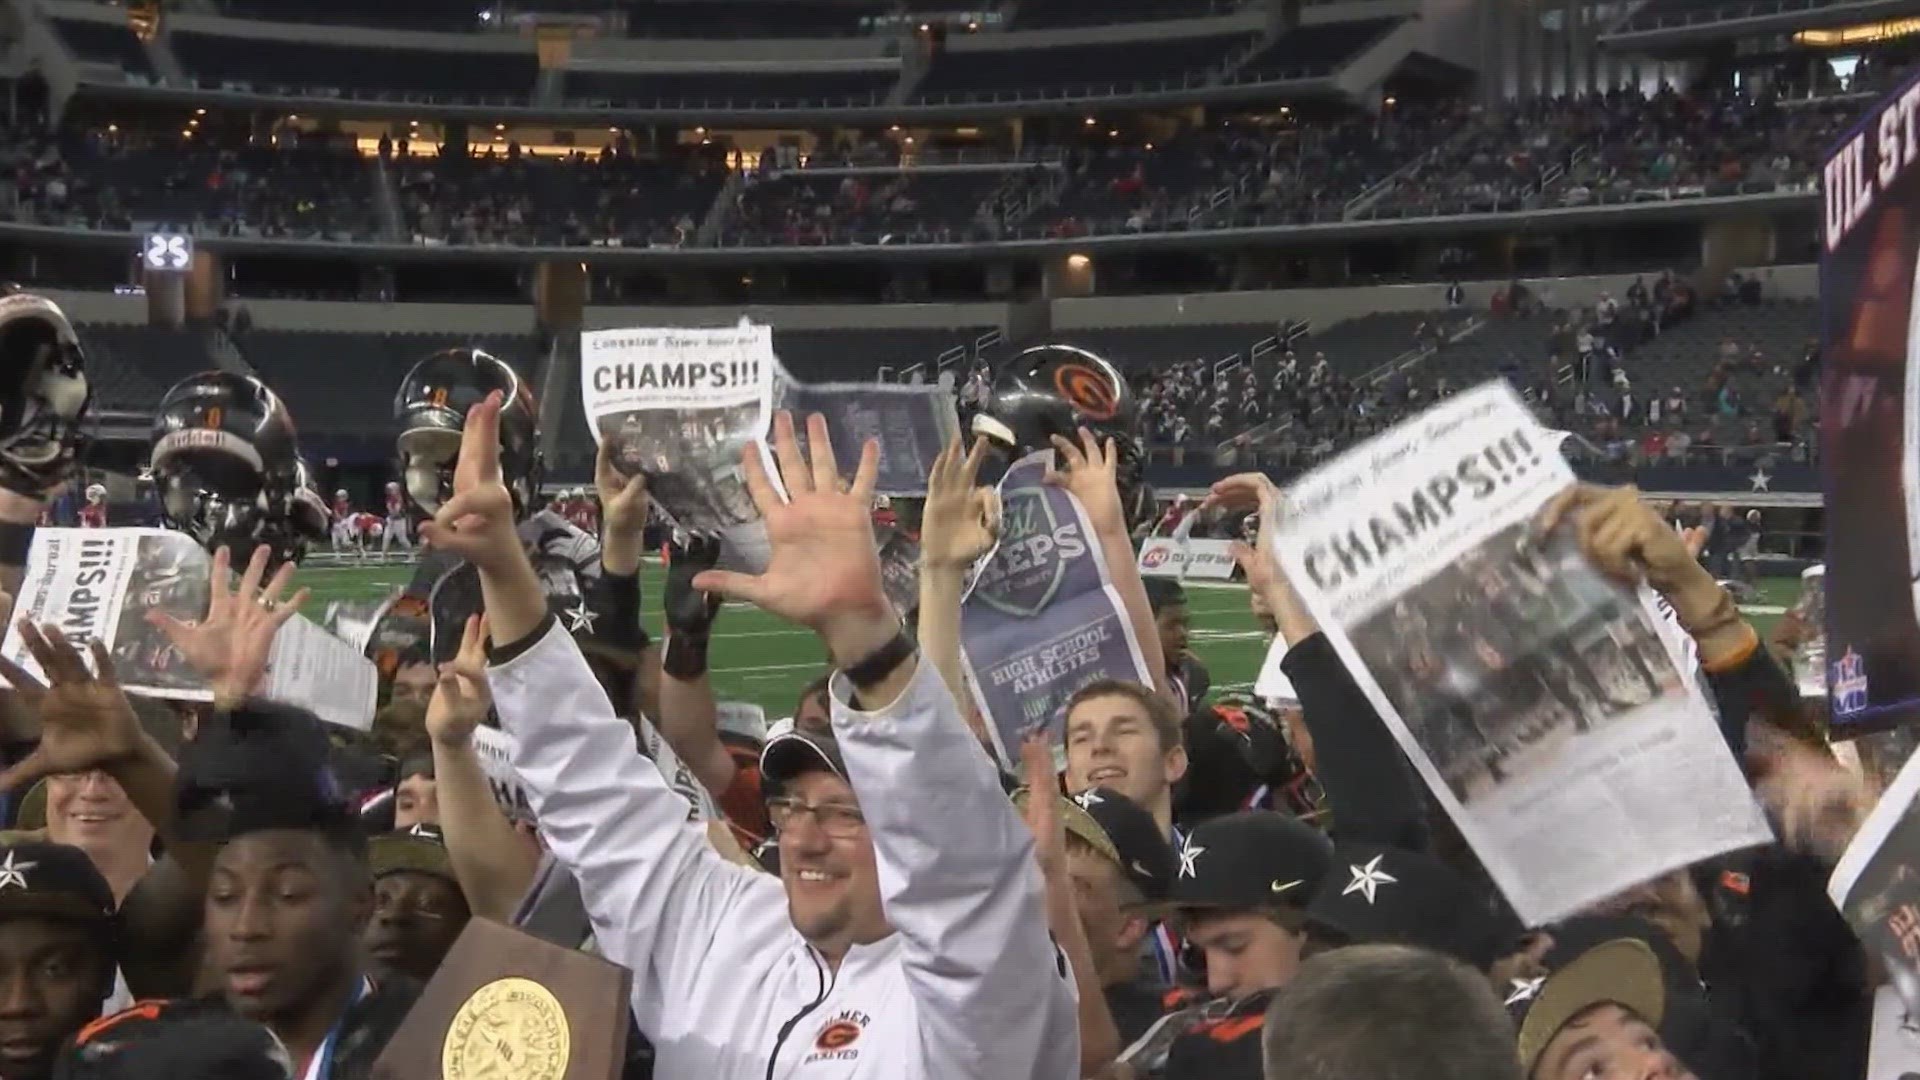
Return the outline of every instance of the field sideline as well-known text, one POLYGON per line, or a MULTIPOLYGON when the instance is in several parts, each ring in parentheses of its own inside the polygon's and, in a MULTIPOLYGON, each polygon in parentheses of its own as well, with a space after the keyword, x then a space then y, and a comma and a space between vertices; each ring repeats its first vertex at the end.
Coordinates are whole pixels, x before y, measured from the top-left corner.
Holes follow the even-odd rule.
MULTIPOLYGON (((789 715, 800 689, 823 669, 825 656, 810 632, 792 627, 749 606, 729 604, 716 624, 710 674, 719 699, 758 703, 772 719, 789 715)), ((1266 644, 1248 608, 1244 586, 1188 582, 1193 647, 1208 667, 1217 689, 1227 691, 1249 688, 1265 655, 1266 644)), ((300 571, 297 583, 314 590, 306 613, 319 619, 330 601, 379 599, 405 582, 412 572, 411 566, 309 566, 300 571)), ((1776 617, 1798 597, 1798 579, 1763 579, 1752 604, 1745 609, 1764 633, 1776 617)), ((646 629, 657 637, 661 631, 659 599, 664 573, 656 562, 643 565, 642 582, 646 629)))

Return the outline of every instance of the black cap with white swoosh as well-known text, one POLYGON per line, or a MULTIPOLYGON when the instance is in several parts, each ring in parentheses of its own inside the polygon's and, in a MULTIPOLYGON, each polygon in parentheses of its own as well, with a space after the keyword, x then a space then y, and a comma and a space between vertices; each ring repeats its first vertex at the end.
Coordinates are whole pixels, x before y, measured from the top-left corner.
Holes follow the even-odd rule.
POLYGON ((1332 845, 1324 834, 1294 817, 1273 811, 1251 809, 1208 820, 1188 835, 1177 853, 1177 871, 1165 906, 1170 909, 1304 909, 1332 864, 1332 845))
POLYGON ((1124 795, 1109 788, 1095 787, 1071 797, 1099 828, 1113 849, 1121 868, 1147 901, 1158 902, 1165 899, 1178 866, 1173 848, 1162 835, 1151 813, 1124 795))

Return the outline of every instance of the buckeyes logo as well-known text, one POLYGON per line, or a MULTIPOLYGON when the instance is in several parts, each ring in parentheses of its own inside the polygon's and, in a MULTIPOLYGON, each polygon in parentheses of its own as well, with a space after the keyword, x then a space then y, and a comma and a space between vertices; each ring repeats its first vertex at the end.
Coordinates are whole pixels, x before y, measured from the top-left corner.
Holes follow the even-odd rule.
POLYGON ((1055 368, 1053 379, 1055 387, 1062 397, 1079 411, 1096 420, 1111 420, 1118 411, 1117 389, 1107 374, 1091 367, 1073 363, 1064 363, 1055 368))

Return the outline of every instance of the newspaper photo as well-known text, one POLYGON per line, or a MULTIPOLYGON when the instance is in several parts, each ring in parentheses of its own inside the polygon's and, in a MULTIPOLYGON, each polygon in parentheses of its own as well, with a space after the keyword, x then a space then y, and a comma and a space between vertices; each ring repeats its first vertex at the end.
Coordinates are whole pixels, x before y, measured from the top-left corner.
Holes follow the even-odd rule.
MULTIPOLYGON (((764 439, 771 422, 776 365, 769 326, 743 324, 735 327, 704 329, 666 328, 588 331, 581 337, 581 386, 585 412, 597 443, 611 445, 614 463, 625 475, 646 475, 650 499, 680 529, 724 538, 723 565, 759 572, 769 557, 765 532, 740 468, 742 449, 751 441, 764 439)), ((777 468, 767 460, 768 476, 777 478, 777 468)))
POLYGON ((1685 675, 1648 599, 1604 576, 1586 561, 1569 529, 1538 536, 1533 523, 1547 502, 1575 482, 1571 471, 1507 384, 1495 381, 1459 395, 1334 459, 1288 488, 1273 545, 1281 566, 1361 687, 1519 915, 1531 926, 1550 922, 1669 870, 1771 838, 1767 826, 1695 680, 1685 675))
MULTIPOLYGON (((1869 952, 1878 956, 1889 979, 1875 994, 1867 1080, 1902 1080, 1920 1069, 1920 805, 1920 755, 1909 754, 1839 860, 1829 878, 1828 895, 1869 952)), ((1865 746, 1874 739, 1913 731, 1911 725, 1846 745, 1865 746)))
POLYGON ((875 494, 892 497, 924 495, 933 463, 945 446, 961 437, 951 373, 930 384, 856 383, 801 384, 786 377, 783 371, 776 380, 775 409, 792 412, 803 448, 806 442, 805 417, 818 412, 827 422, 836 460, 844 471, 852 473, 868 438, 877 440, 880 448, 875 494))
POLYGON ((1107 677, 1153 685, 1149 669, 1118 592, 1111 584, 1101 546, 1078 500, 1063 488, 1042 484, 1055 452, 1046 449, 1016 461, 998 486, 1003 509, 998 544, 982 559, 962 608, 962 663, 1003 765, 1016 768, 1022 739, 1034 729, 1047 728, 1057 749, 1062 743, 1063 705, 1080 687, 1107 677))
MULTIPOLYGON (((97 639, 107 648, 122 687, 129 693, 176 700, 211 701, 214 695, 206 680, 186 665, 163 631, 147 621, 147 613, 156 609, 185 622, 205 618, 210 600, 211 557, 189 535, 157 529, 49 529, 37 530, 16 611, 40 623, 55 623, 77 647, 97 639)), ((377 693, 375 666, 348 644, 302 616, 284 624, 272 644, 262 695, 311 710, 328 722, 364 731, 371 727, 377 693)), ((43 676, 11 624, 0 651, 36 677, 43 676)))
MULTIPOLYGON (((146 622, 147 612, 157 610, 184 621, 204 618, 208 607, 211 558, 189 535, 156 529, 79 529, 45 528, 36 531, 15 612, 40 624, 54 623, 84 655, 87 642, 98 640, 107 648, 122 686, 130 693, 180 700, 210 701, 213 697, 205 681, 187 667, 162 630, 146 622)), ((45 678, 11 622, 0 645, 0 652, 38 678, 45 678)))

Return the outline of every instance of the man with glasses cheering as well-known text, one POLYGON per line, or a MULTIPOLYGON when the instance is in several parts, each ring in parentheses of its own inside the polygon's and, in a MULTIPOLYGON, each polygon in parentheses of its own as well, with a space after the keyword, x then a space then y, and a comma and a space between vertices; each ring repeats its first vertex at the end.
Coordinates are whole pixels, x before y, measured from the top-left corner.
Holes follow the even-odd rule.
POLYGON ((781 826, 781 878, 727 863, 685 819, 685 805, 634 748, 631 728, 619 719, 568 633, 556 624, 513 526, 512 500, 499 475, 496 395, 474 408, 466 423, 451 499, 421 531, 429 543, 477 565, 494 642, 487 676, 502 724, 518 738, 514 759, 552 852, 577 878, 602 952, 634 972, 632 1004, 662 1080, 847 1077, 895 1080, 1050 1080, 1077 1075, 1079 1054, 1076 1007, 1065 964, 1051 943, 1033 843, 933 665, 921 662, 884 593, 869 514, 879 447, 869 440, 852 483, 844 490, 823 419, 812 417, 804 456, 788 414, 778 415, 773 446, 788 499, 780 497, 752 445, 743 453, 742 474, 766 525, 772 558, 759 576, 707 570, 693 586, 752 604, 815 631, 840 666, 830 688, 834 744, 808 768, 784 772, 782 759, 805 748, 775 749, 771 771, 786 778, 772 813, 781 826))

